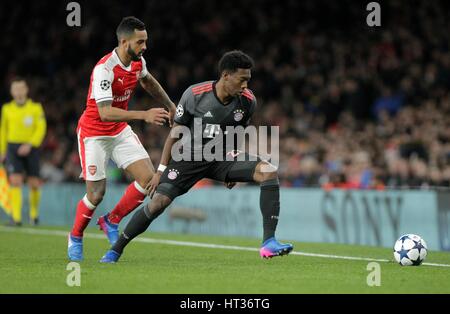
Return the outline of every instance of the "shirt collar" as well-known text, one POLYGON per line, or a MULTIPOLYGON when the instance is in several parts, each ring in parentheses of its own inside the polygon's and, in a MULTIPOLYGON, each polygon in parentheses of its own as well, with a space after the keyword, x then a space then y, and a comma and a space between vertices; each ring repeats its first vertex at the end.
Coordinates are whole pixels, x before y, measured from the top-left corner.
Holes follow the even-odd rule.
POLYGON ((117 62, 124 70, 128 71, 132 71, 131 70, 132 61, 128 67, 123 64, 118 55, 116 51, 117 48, 116 47, 113 51, 113 54, 116 59, 117 59, 117 62))

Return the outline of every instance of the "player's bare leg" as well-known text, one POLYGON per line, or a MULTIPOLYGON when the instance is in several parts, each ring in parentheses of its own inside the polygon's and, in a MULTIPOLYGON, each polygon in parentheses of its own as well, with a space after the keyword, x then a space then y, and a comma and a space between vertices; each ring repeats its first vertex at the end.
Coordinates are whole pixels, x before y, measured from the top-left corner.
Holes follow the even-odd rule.
POLYGON ((264 230, 263 243, 260 250, 261 257, 266 258, 270 258, 276 256, 289 254, 293 248, 292 244, 280 244, 275 238, 275 233, 278 221, 278 218, 280 210, 280 199, 278 175, 275 167, 266 162, 262 161, 257 166, 253 177, 254 181, 260 183, 261 188, 260 201, 260 207, 263 218, 263 228, 264 230))
POLYGON ((146 231, 152 221, 162 214, 167 207, 171 204, 172 200, 168 197, 159 193, 155 193, 150 203, 143 207, 137 210, 116 243, 112 247, 102 258, 99 262, 106 263, 113 263, 117 262, 123 252, 124 249, 129 242, 140 234, 146 231))
POLYGON ((86 181, 86 186, 87 194, 78 202, 73 229, 69 235, 68 244, 68 256, 70 260, 75 261, 83 260, 83 244, 82 246, 83 233, 91 219, 95 209, 104 197, 106 185, 106 178, 98 181, 86 181))
POLYGON ((127 188, 123 196, 111 212, 100 217, 97 223, 107 236, 110 243, 114 245, 118 238, 118 225, 123 218, 140 205, 142 204, 146 196, 145 186, 146 186, 153 176, 154 172, 153 166, 149 158, 145 158, 134 162, 125 169, 135 180, 127 188))

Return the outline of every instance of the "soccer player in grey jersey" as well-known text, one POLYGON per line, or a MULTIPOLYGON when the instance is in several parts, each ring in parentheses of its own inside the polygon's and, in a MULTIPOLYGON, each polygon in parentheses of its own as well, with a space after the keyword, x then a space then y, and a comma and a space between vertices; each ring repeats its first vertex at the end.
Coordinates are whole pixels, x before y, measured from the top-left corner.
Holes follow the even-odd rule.
POLYGON ((251 76, 251 69, 254 63, 250 57, 241 51, 232 51, 223 55, 219 63, 220 80, 205 82, 191 86, 184 93, 178 105, 173 129, 166 141, 158 170, 147 187, 153 201, 137 210, 118 240, 102 258, 100 262, 109 263, 117 262, 127 244, 134 238, 145 231, 153 220, 159 216, 171 203, 175 198, 187 192, 195 183, 204 178, 208 178, 223 182, 231 189, 236 182, 257 182, 261 185, 260 207, 263 218, 263 239, 260 251, 261 257, 266 258, 288 254, 293 250, 292 244, 283 244, 274 239, 280 209, 279 182, 276 168, 262 159, 250 160, 248 153, 243 160, 239 158, 240 152, 229 146, 225 138, 226 126, 247 126, 256 106, 256 98, 247 86, 251 76), (182 145, 183 149, 188 149, 187 160, 175 161, 171 154, 172 148, 180 139, 173 135, 177 129, 184 126, 190 128, 192 136, 190 137, 191 145, 182 145), (209 145, 218 149, 222 148, 222 152, 211 151, 211 155, 223 157, 212 161, 209 155, 204 155, 204 149, 209 145), (196 128, 201 128, 201 132, 196 132, 196 128))

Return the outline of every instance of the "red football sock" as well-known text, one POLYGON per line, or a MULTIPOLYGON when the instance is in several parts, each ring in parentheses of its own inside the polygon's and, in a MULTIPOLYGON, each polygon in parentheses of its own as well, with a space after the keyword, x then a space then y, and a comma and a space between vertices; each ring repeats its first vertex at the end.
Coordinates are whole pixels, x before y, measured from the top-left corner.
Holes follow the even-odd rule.
POLYGON ((75 215, 75 220, 71 234, 76 237, 82 237, 85 229, 89 223, 91 219, 96 206, 89 202, 86 195, 82 200, 80 200, 77 206, 76 217, 75 215))
POLYGON ((117 224, 127 215, 137 207, 142 204, 146 196, 145 189, 140 186, 135 180, 134 182, 129 185, 126 190, 124 194, 118 203, 113 210, 109 214, 108 218, 111 223, 117 224))

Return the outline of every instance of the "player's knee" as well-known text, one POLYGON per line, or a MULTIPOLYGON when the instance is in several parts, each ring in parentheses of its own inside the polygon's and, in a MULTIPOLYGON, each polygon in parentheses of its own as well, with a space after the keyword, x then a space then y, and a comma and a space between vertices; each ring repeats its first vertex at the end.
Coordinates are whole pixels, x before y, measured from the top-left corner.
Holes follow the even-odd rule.
POLYGON ((21 187, 23 185, 24 181, 24 179, 22 175, 15 174, 11 174, 9 178, 9 182, 12 187, 21 187))
POLYGON ((95 206, 96 206, 102 202, 104 196, 105 190, 97 190, 95 191, 90 191, 87 193, 87 197, 90 202, 95 206))
POLYGON ((101 202, 103 199, 103 195, 96 193, 92 193, 88 194, 88 199, 92 204, 96 206, 101 203, 101 202))
POLYGON ((254 178, 256 182, 261 183, 267 181, 273 180, 277 180, 278 178, 278 172, 276 167, 269 163, 265 162, 261 162, 256 168, 254 178))
POLYGON ((260 182, 264 182, 273 180, 277 180, 278 178, 278 174, 276 170, 275 171, 269 172, 262 172, 262 181, 260 182))
POLYGON ((99 181, 86 181, 87 185, 87 198, 92 205, 97 206, 103 199, 104 193, 105 195, 106 184, 106 180, 103 180, 99 181))
POLYGON ((155 215, 157 216, 163 213, 164 211, 170 204, 172 202, 170 198, 162 194, 158 193, 156 193, 152 199, 152 200, 149 205, 148 209, 151 215, 155 215))
POLYGON ((39 189, 41 186, 41 182, 39 178, 34 178, 36 177, 31 178, 31 176, 28 180, 28 184, 31 189, 39 189))

